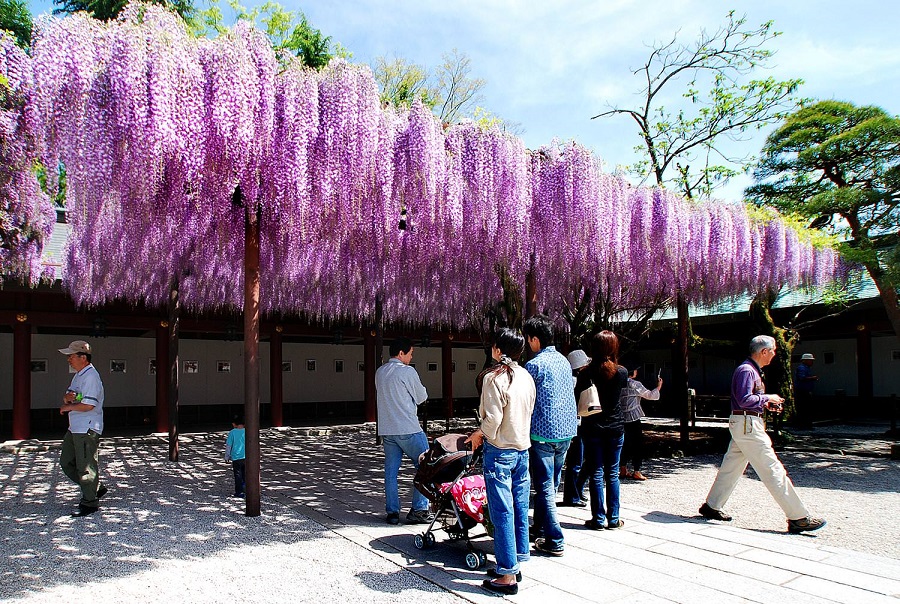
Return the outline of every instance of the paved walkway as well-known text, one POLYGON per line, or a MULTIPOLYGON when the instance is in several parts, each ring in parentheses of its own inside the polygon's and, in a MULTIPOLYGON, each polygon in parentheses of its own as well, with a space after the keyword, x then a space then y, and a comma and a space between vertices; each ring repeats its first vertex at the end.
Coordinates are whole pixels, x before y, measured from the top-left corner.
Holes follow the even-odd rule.
MULTIPOLYGON (((849 603, 900 603, 900 560, 820 545, 815 536, 753 530, 627 506, 622 509, 626 525, 623 530, 595 532, 582 529, 588 513, 581 509, 559 508, 568 543, 561 559, 535 555, 523 568, 525 578, 512 602, 556 602, 670 602, 726 604, 732 602, 849 603)), ((454 596, 472 602, 497 601, 479 587, 484 571, 469 571, 464 564, 465 548, 439 532, 437 545, 427 550, 416 550, 413 537, 421 527, 384 524, 380 450, 372 433, 351 432, 312 436, 288 429, 263 431, 263 516, 269 518, 298 513, 344 540, 450 592, 454 596)), ((179 464, 165 463, 166 440, 158 437, 104 438, 103 452, 112 491, 90 529, 102 533, 103 516, 125 515, 152 502, 189 512, 201 510, 225 527, 230 519, 216 500, 224 501, 231 486, 230 468, 220 460, 224 433, 183 435, 179 464)), ((69 576, 55 567, 60 556, 46 556, 36 550, 16 551, 15 544, 32 531, 45 535, 40 547, 55 550, 59 542, 52 534, 61 523, 73 531, 70 521, 53 520, 74 502, 74 490, 54 468, 55 451, 0 455, 4 489, 0 495, 2 552, 6 569, 0 579, 0 597, 21 597, 35 587, 67 582, 69 576), (32 505, 42 499, 44 508, 32 505)), ((181 545, 203 531, 162 519, 174 556, 187 564, 203 563, 181 545)), ((118 559, 136 555, 123 539, 111 540, 103 556, 118 559)), ((398 602, 429 597, 425 593, 394 591, 398 602)), ((242 594, 242 601, 291 601, 262 597, 258 592, 242 594)), ((327 588, 312 580, 302 588, 314 593, 327 588)), ((490 553, 491 539, 479 538, 474 543, 490 553)), ((158 601, 159 594, 150 589, 144 601, 158 601)), ((348 593, 346 601, 375 601, 348 593)), ((367 569, 347 568, 349 579, 367 569)), ((382 572, 379 581, 394 580, 382 572)), ((280 536, 287 543, 297 538, 280 536)), ((411 473, 402 484, 411 484, 411 473)))

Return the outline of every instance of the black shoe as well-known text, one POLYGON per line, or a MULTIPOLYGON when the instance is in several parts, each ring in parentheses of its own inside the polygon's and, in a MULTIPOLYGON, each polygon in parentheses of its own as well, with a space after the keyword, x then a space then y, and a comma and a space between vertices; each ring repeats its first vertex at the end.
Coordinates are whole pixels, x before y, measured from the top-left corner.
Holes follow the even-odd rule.
POLYGON ((495 583, 491 580, 487 579, 482 582, 483 588, 489 591, 505 595, 514 595, 518 593, 518 584, 512 584, 508 585, 495 583))
POLYGON ((400 521, 399 518, 399 513, 388 513, 385 519, 386 523, 393 525, 398 525, 400 521))
POLYGON ((98 488, 97 493, 97 498, 100 499, 104 497, 108 492, 108 488, 102 485, 98 488))
POLYGON ((606 528, 609 529, 615 529, 620 528, 624 526, 624 520, 620 519, 613 523, 614 522, 609 522, 606 528))
POLYGON ((98 511, 98 507, 92 507, 79 504, 78 511, 71 514, 71 517, 75 518, 88 516, 98 511))
POLYGON ((705 502, 699 509, 700 515, 707 519, 714 520, 731 521, 732 517, 722 511, 713 509, 705 502))
MULTIPOLYGON (((494 579, 499 578, 504 575, 499 574, 495 568, 491 568, 486 571, 486 573, 490 578, 494 579)), ((521 571, 516 573, 515 577, 517 582, 522 582, 522 575, 521 571)))
POLYGON ((559 504, 562 507, 570 507, 585 508, 588 504, 584 501, 564 501, 559 504))
POLYGON ((556 549, 551 548, 546 539, 542 537, 535 540, 534 545, 535 550, 537 551, 551 556, 558 557, 562 556, 564 553, 564 548, 560 547, 556 549))
POLYGON ((592 518, 592 519, 587 520, 584 524, 585 527, 592 530, 602 530, 605 528, 603 524, 599 522, 592 518))
POLYGON ((234 492, 233 497, 238 498, 244 498, 246 497, 245 493, 235 493, 234 492))

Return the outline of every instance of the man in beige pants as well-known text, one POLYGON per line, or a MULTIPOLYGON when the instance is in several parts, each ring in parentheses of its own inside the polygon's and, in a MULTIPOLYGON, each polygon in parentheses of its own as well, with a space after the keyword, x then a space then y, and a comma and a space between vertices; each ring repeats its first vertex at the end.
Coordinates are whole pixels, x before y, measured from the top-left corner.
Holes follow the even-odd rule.
POLYGON ((700 514, 707 519, 730 521, 732 517, 721 511, 749 463, 784 512, 788 520, 788 531, 792 533, 818 530, 827 524, 824 519, 812 517, 797 494, 793 484, 773 449, 771 440, 765 431, 764 414, 766 409, 780 413, 784 400, 778 394, 764 394, 761 369, 769 364, 776 355, 776 344, 774 338, 760 335, 751 340, 749 358, 739 365, 733 374, 731 394, 731 415, 729 419, 730 444, 706 500, 699 510, 700 514))

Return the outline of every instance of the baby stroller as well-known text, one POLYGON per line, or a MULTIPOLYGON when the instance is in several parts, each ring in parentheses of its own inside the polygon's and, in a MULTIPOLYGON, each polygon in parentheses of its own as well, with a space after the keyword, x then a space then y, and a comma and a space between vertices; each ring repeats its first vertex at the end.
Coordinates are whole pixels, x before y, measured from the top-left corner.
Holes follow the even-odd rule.
POLYGON ((482 454, 480 449, 474 453, 467 449, 466 436, 459 434, 447 434, 435 439, 428 450, 420 456, 418 469, 414 478, 414 486, 431 501, 434 517, 424 533, 415 536, 415 546, 419 549, 428 548, 435 544, 434 528, 436 523, 441 523, 439 528, 445 530, 451 540, 465 540, 468 551, 465 561, 467 567, 474 570, 485 564, 486 558, 484 553, 474 548, 470 540, 469 532, 478 524, 487 524, 487 508, 484 481, 482 473, 482 454))

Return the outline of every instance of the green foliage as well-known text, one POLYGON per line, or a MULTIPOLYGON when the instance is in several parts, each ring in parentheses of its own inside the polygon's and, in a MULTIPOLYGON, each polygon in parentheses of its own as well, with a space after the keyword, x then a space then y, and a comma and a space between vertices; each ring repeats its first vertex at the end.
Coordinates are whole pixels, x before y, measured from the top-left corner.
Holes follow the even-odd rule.
POLYGON ((802 81, 798 79, 779 81, 773 78, 747 79, 752 72, 767 65, 773 54, 764 46, 780 34, 772 29, 771 20, 755 28, 746 27, 746 17, 735 18, 733 11, 727 14, 727 23, 714 32, 702 31, 697 40, 686 44, 680 43, 675 35, 669 43, 655 43, 645 64, 633 72, 644 84, 641 104, 634 108, 612 107, 594 118, 621 115, 632 117, 638 127, 642 144, 635 148, 644 157, 627 168, 632 174, 661 186, 671 185, 688 198, 697 197, 705 198, 742 170, 752 159, 747 155, 730 156, 726 141, 744 141, 747 131, 759 129, 783 117, 797 105, 794 95, 802 81), (682 102, 672 107, 663 104, 680 86, 682 102))
MULTIPOLYGON (((486 80, 471 77, 471 59, 465 54, 455 49, 449 53, 444 53, 442 64, 431 73, 427 68, 400 58, 388 60, 383 57, 378 58, 372 70, 381 89, 381 98, 384 103, 399 106, 408 106, 418 98, 434 112, 443 124, 453 124, 467 117, 479 120, 485 117, 483 113, 476 117, 482 90, 486 84, 486 80)), ((492 116, 488 119, 495 119, 504 124, 502 119, 492 116)))
POLYGON ((48 183, 48 175, 46 166, 42 163, 36 162, 33 168, 34 173, 43 192, 49 196, 51 196, 51 200, 54 205, 60 207, 65 207, 65 203, 67 187, 67 178, 66 169, 63 164, 59 164, 57 171, 56 185, 55 186, 56 190, 54 194, 48 183))
MULTIPOLYGON (((339 44, 333 43, 331 38, 312 26, 302 12, 286 10, 281 4, 270 1, 251 9, 244 7, 235 0, 229 0, 229 5, 235 14, 237 19, 250 21, 266 33, 276 52, 282 57, 298 57, 303 64, 317 70, 324 68, 333 57, 338 56, 349 58, 351 54, 339 44)), ((222 12, 218 4, 218 0, 211 0, 209 8, 199 12, 197 21, 201 24, 197 29, 198 34, 224 33, 227 29, 222 12)))
POLYGON ((0 30, 4 30, 10 33, 15 38, 18 45, 23 48, 28 48, 30 44, 32 25, 32 19, 26 0, 0 0, 0 30))
POLYGON ((373 73, 381 91, 380 95, 382 103, 398 106, 409 106, 418 99, 432 110, 439 101, 439 93, 428 81, 429 77, 426 69, 419 65, 411 63, 402 58, 396 57, 389 60, 384 57, 378 57, 373 68, 373 73))
MULTIPOLYGON (((54 14, 72 14, 78 12, 87 12, 97 19, 105 21, 115 19, 128 4, 129 0, 54 0, 54 14)), ((162 5, 172 10, 181 16, 190 26, 199 16, 192 0, 142 0, 149 3, 162 5)))
POLYGON ((898 232, 900 225, 900 120, 875 106, 858 107, 850 103, 835 101, 823 101, 802 108, 787 118, 781 127, 768 137, 755 173, 757 184, 747 189, 747 196, 758 205, 766 205, 813 220, 812 226, 829 230, 845 241, 841 248, 848 258, 861 263, 894 287, 898 282, 898 232))

